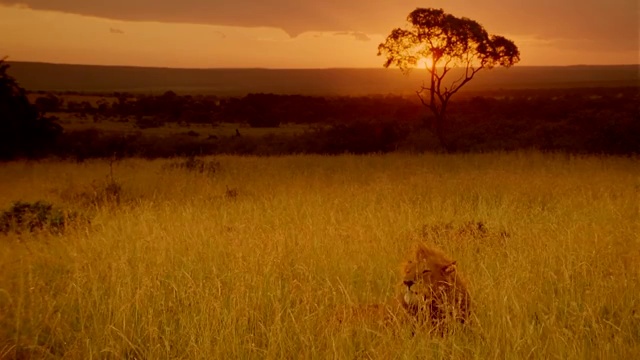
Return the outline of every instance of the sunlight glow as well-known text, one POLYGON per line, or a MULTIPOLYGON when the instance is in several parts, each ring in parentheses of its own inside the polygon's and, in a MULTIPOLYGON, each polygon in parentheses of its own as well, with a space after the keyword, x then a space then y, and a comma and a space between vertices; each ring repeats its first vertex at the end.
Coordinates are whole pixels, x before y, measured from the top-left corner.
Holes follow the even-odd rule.
POLYGON ((421 69, 427 69, 432 67, 433 63, 433 62, 432 58, 428 57, 424 57, 419 60, 418 60, 416 64, 416 68, 421 69))
POLYGON ((353 33, 319 32, 306 32, 292 39, 281 29, 273 27, 248 27, 114 20, 52 11, 6 6, 0 1, 0 34, 12 34, 8 36, 0 36, 0 59, 7 55, 11 61, 30 61, 75 64, 113 65, 188 68, 325 68, 329 67, 346 68, 361 67, 376 68, 381 65, 374 52, 376 44, 384 40, 383 35, 367 34, 368 41, 359 40, 353 33))

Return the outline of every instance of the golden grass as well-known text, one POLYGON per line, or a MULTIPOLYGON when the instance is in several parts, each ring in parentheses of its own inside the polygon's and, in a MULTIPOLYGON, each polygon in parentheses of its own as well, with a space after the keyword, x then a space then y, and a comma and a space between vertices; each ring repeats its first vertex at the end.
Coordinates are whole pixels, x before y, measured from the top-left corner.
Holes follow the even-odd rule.
POLYGON ((0 208, 7 209, 13 201, 43 200, 81 212, 92 218, 91 226, 81 225, 58 237, 45 232, 0 235, 0 358, 136 358, 140 359, 289 358, 403 358, 504 359, 593 358, 630 359, 640 354, 640 261, 639 218, 640 165, 635 158, 589 157, 516 153, 475 155, 296 156, 269 158, 217 157, 222 169, 211 176, 162 167, 171 160, 125 160, 114 164, 114 177, 122 187, 119 204, 87 202, 108 180, 109 162, 17 162, 0 165, 0 208), (426 236, 455 258, 470 284, 477 318, 473 329, 442 338, 419 333, 412 336, 411 329, 383 327, 358 319, 336 325, 327 320, 340 309, 384 302, 394 294, 398 267, 412 243, 426 236), (454 232, 435 237, 431 231, 451 222, 456 227, 469 221, 483 221, 491 236, 465 237, 454 232), (237 191, 237 196, 226 196, 228 189, 237 191))

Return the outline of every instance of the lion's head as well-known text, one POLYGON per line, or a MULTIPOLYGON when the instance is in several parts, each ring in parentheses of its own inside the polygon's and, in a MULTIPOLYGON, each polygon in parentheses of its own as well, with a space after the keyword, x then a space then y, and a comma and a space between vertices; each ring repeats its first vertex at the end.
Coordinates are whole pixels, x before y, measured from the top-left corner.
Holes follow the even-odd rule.
POLYGON ((458 275, 455 261, 438 249, 421 244, 416 247, 409 260, 403 264, 400 300, 410 314, 420 316, 425 316, 434 320, 438 320, 452 316, 463 322, 468 314, 468 295, 465 284, 458 275))

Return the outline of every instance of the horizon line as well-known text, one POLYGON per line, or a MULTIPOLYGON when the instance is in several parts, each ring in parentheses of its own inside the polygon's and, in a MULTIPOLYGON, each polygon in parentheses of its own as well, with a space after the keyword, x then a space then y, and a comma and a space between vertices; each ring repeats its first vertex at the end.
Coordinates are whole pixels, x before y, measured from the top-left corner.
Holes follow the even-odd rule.
MULTIPOLYGON (((288 70, 375 70, 399 70, 398 68, 370 67, 288 67, 232 67, 181 67, 159 66, 137 65, 107 64, 69 63, 62 63, 43 61, 21 60, 11 60, 5 56, 4 61, 8 63, 23 63, 66 66, 110 67, 113 68, 138 68, 170 70, 265 70, 269 71, 288 70)), ((547 68, 554 67, 558 68, 577 67, 619 67, 636 66, 640 67, 640 63, 630 64, 581 64, 559 65, 514 65, 512 68, 518 67, 523 68, 547 68)))

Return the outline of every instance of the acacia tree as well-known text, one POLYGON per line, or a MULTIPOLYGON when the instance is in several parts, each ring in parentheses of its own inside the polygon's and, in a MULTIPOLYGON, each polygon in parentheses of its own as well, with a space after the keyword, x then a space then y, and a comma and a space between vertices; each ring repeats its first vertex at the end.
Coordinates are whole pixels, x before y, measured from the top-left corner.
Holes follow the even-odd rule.
POLYGON ((417 66, 419 62, 428 59, 426 66, 429 78, 416 93, 424 106, 428 108, 434 115, 428 126, 445 148, 449 149, 444 132, 447 107, 451 98, 463 86, 473 79, 476 73, 483 69, 490 69, 496 66, 510 67, 520 60, 518 48, 512 41, 498 35, 489 35, 482 25, 473 20, 463 17, 459 18, 446 13, 442 9, 418 8, 407 16, 408 28, 395 28, 378 48, 378 56, 384 55, 387 59, 383 66, 397 66, 406 74, 417 66), (452 74, 454 80, 445 82, 445 76, 452 74), (451 72, 457 67, 461 70, 451 72))

